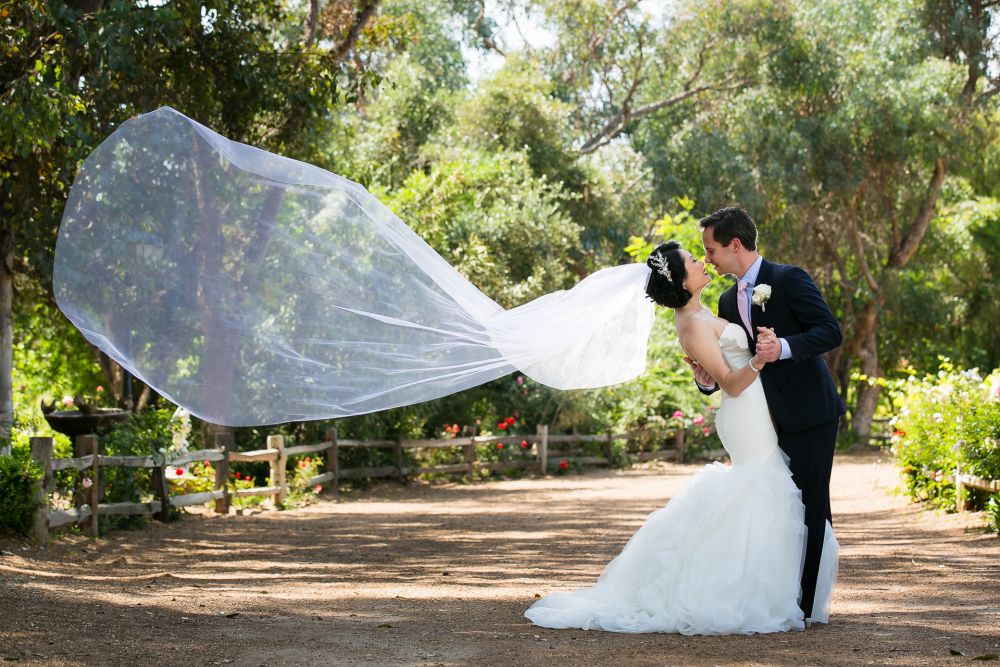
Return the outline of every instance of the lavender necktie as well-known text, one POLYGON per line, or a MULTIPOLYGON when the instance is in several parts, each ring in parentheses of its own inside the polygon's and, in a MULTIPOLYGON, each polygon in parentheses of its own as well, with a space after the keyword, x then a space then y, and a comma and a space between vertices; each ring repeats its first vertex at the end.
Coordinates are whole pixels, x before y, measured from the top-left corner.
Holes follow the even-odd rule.
POLYGON ((749 315, 749 309, 747 295, 747 288, 749 287, 749 283, 741 279, 738 282, 738 290, 737 294, 738 302, 738 311, 742 321, 747 331, 752 333, 751 325, 749 315))

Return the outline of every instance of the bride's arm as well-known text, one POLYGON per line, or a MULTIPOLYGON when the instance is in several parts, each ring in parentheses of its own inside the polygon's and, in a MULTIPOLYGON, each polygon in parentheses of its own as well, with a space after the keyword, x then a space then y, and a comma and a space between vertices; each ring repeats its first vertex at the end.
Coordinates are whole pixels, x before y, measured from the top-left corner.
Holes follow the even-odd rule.
MULTIPOLYGON (((730 370, 726 363, 714 331, 708 322, 696 321, 691 324, 682 343, 685 349, 716 381, 719 386, 730 396, 738 396, 760 375, 747 365, 734 371, 730 370)), ((749 361, 758 371, 764 367, 765 363, 756 355, 749 361)))

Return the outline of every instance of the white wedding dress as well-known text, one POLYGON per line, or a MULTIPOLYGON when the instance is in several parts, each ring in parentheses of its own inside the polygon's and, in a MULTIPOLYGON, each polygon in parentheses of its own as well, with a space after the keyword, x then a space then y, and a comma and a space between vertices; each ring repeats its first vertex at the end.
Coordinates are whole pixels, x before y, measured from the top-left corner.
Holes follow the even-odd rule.
MULTIPOLYGON (((597 629, 619 632, 670 632, 706 635, 776 632, 804 628, 803 614, 798 604, 805 539, 801 494, 794 484, 769 415, 762 386, 758 378, 738 398, 724 394, 716 424, 721 439, 732 460, 732 466, 715 463, 704 467, 668 505, 652 513, 592 587, 545 596, 526 611, 525 616, 539 627, 597 629)), ((838 545, 828 522, 811 622, 826 622, 837 569, 838 545)), ((718 341, 730 369, 742 367, 750 358, 746 334, 739 325, 731 323, 725 327, 718 341)))

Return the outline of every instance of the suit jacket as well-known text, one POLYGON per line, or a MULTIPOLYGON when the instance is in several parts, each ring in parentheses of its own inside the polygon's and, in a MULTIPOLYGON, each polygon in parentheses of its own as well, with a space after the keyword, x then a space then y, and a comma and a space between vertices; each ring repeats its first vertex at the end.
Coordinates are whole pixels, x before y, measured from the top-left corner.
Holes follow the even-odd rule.
MULTIPOLYGON (((837 419, 846 412, 822 354, 839 346, 843 340, 839 323, 825 302, 811 277, 800 267, 772 263, 764 259, 760 267, 756 285, 766 284, 771 286, 771 296, 763 306, 751 305, 750 320, 754 331, 747 331, 751 350, 755 352, 756 326, 773 327, 778 337, 786 340, 792 354, 791 358, 767 364, 761 372, 761 380, 772 417, 781 428, 788 431, 800 431, 837 419)), ((737 285, 724 292, 719 301, 718 315, 743 327, 737 304, 737 285)))

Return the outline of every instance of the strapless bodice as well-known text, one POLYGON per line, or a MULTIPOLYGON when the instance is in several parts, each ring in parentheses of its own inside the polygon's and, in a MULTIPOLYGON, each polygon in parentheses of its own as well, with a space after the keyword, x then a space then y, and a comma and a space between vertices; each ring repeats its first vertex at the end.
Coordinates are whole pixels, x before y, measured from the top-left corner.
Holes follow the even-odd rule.
POLYGON ((719 345, 729 368, 734 371, 746 365, 751 356, 747 334, 743 328, 738 323, 728 323, 719 337, 719 345))

